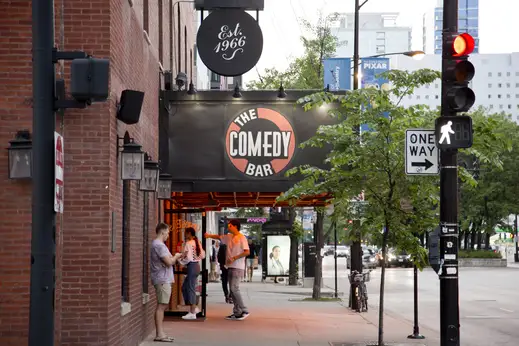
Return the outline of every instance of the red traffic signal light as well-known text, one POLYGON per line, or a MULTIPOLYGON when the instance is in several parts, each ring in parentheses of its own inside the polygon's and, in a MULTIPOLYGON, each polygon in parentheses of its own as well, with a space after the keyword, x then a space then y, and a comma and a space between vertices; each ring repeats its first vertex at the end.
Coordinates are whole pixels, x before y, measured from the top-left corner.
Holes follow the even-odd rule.
POLYGON ((474 38, 470 35, 466 33, 456 35, 452 37, 452 57, 459 57, 471 54, 474 50, 475 46, 475 42, 474 38))

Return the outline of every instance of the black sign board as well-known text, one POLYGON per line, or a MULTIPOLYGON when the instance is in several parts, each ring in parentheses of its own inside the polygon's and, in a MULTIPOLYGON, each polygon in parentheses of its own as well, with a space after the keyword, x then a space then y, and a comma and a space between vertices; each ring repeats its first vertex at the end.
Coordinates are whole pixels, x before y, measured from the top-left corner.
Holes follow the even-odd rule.
MULTIPOLYGON (((196 94, 193 101, 187 100, 188 95, 177 94, 183 101, 173 101, 172 107, 175 111, 170 116, 165 112, 161 112, 160 129, 160 157, 162 169, 173 176, 173 190, 189 192, 262 192, 285 191, 294 185, 301 177, 296 175, 288 177, 285 174, 290 168, 306 164, 326 169, 325 158, 331 147, 325 146, 323 148, 311 147, 300 148, 300 144, 314 135, 319 126, 335 124, 337 120, 327 115, 326 110, 320 109, 305 111, 302 106, 295 105, 295 99, 280 101, 272 91, 258 91, 244 92, 241 101, 257 94, 258 101, 236 102, 232 97, 232 93, 217 91, 203 91, 196 94), (272 100, 268 100, 268 95, 272 95, 272 100)), ((305 92, 291 91, 288 96, 299 97, 305 96, 305 92)))
POLYGON ((469 148, 472 146, 473 140, 473 135, 472 120, 470 116, 443 116, 436 119, 435 124, 435 136, 437 143, 437 147, 442 150, 448 149, 469 148))
POLYGON ((317 252, 316 251, 316 247, 315 243, 311 242, 308 242, 303 244, 303 253, 304 259, 303 257, 304 269, 304 277, 307 278, 314 278, 315 276, 315 268, 317 252))
POLYGON ((261 56, 263 47, 263 37, 261 29, 257 21, 245 11, 237 9, 227 9, 223 10, 216 10, 210 13, 202 22, 199 28, 197 36, 197 46, 201 60, 213 73, 223 76, 238 76, 247 72, 256 65, 261 56))
POLYGON ((429 235, 428 248, 429 246, 429 262, 430 266, 434 269, 436 273, 438 273, 440 266, 440 251, 439 247, 440 233, 440 227, 436 227, 429 235))

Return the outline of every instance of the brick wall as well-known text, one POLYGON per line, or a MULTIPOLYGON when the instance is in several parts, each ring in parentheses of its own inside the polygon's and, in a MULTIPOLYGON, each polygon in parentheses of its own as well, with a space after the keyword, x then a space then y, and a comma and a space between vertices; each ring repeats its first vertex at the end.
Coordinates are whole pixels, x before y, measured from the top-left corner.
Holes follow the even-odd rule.
MULTIPOLYGON (((131 182, 129 303, 132 311, 121 317, 122 209, 122 188, 117 161, 117 136, 123 136, 126 130, 156 161, 158 157, 158 93, 161 68, 177 73, 177 8, 167 0, 68 0, 64 2, 63 23, 64 42, 60 34, 61 0, 56 0, 56 43, 68 50, 83 50, 97 57, 111 58, 110 98, 108 102, 95 104, 84 110, 67 110, 62 125, 59 118, 57 130, 63 133, 65 142, 65 213, 58 220, 56 310, 56 345, 136 345, 153 330, 154 293, 150 282, 148 289, 151 300, 143 305, 142 282, 143 260, 143 193, 138 190, 138 182, 131 182), (123 89, 144 90, 145 98, 139 124, 128 126, 116 120, 116 104, 123 89), (111 236, 112 214, 115 215, 116 250, 111 252, 111 236), (148 6, 147 21, 144 16, 144 7, 148 6), (173 52, 173 69, 169 52, 173 52), (159 31, 159 21, 164 27, 159 31), (142 30, 148 24, 147 33, 142 30), (171 16, 172 7, 176 13, 171 16)), ((0 250, 0 345, 27 345, 30 272, 31 196, 31 183, 7 179, 7 150, 0 152, 0 233, 2 237, 0 250)), ((30 104, 32 95, 31 42, 31 2, 24 0, 0 0, 0 139, 6 148, 16 131, 26 128, 31 129, 32 110, 30 104)), ((185 24, 188 35, 188 60, 194 41, 193 6, 189 3, 180 3, 182 42, 185 24)), ((158 205, 153 196, 149 196, 149 243, 153 237, 158 205)), ((65 66, 65 77, 68 81, 68 62, 65 66)), ((185 45, 181 42, 183 60, 185 45)), ((190 77, 191 68, 184 71, 190 77)))

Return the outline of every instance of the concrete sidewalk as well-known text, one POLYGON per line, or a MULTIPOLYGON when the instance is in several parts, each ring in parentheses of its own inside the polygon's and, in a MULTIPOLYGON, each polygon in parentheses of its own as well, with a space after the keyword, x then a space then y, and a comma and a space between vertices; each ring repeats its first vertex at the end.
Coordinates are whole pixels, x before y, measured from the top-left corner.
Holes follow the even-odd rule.
MULTIPOLYGON (((376 310, 361 314, 350 311, 347 307, 347 302, 321 301, 323 302, 303 301, 305 297, 311 296, 311 288, 286 286, 279 283, 241 283, 241 290, 251 314, 245 321, 228 321, 223 318, 232 312, 232 306, 224 303, 220 283, 208 283, 207 319, 203 322, 183 321, 165 321, 166 333, 176 340, 172 345, 197 346, 289 346, 323 346, 376 345, 378 315, 376 310)), ((387 345, 419 345, 436 346, 440 344, 431 331, 427 331, 428 339, 415 342, 406 338, 412 331, 410 323, 385 315, 385 338, 387 345)), ((152 335, 141 346, 162 345, 166 343, 154 342, 152 335)), ((330 289, 324 288, 323 292, 330 293, 330 289)))

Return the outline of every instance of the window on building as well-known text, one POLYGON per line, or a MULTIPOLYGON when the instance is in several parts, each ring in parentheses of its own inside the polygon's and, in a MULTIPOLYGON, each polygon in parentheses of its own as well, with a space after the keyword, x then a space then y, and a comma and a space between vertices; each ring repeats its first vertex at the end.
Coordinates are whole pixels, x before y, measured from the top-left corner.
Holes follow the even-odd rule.
POLYGON ((381 39, 385 40, 385 32, 377 32, 376 34, 376 38, 377 40, 381 39))
POLYGON ((121 278, 121 296, 123 302, 129 302, 129 290, 130 286, 129 282, 130 278, 130 219, 130 212, 131 186, 129 180, 123 181, 123 185, 122 218, 122 255, 121 278))
POLYGON ((493 104, 489 105, 489 109, 493 109, 493 105, 491 105, 493 104))
POLYGON ((516 73, 515 71, 515 76, 518 77, 519 77, 519 71, 517 71, 516 73))
POLYGON ((143 30, 147 32, 148 34, 149 30, 149 0, 143 0, 143 30))
POLYGON ((491 88, 492 86, 492 84, 490 82, 488 85, 488 88, 491 88))
POLYGON ((507 99, 509 99, 511 97, 510 94, 507 94, 507 99))
POLYGON ((187 53, 188 50, 187 45, 187 28, 188 27, 184 26, 184 53, 185 69, 186 76, 188 72, 188 68, 187 66, 188 62, 187 53))
POLYGON ((506 87, 509 88, 511 87, 511 84, 510 83, 506 83, 506 87))
POLYGON ((488 72, 488 77, 492 77, 492 72, 488 72))
POLYGON ((511 75, 511 73, 509 72, 507 72, 507 76, 510 77, 511 75))
POLYGON ((143 228, 142 226, 143 232, 143 257, 142 280, 142 293, 148 294, 149 280, 149 196, 147 193, 143 193, 143 228))
POLYGON ((515 98, 519 98, 519 94, 515 94, 515 98))
POLYGON ((503 104, 499 105, 499 109, 503 109, 503 105, 501 105, 503 104))
POLYGON ((515 86, 517 88, 519 88, 519 83, 516 83, 515 86))
POLYGON ((509 104, 508 107, 508 109, 511 109, 512 107, 513 106, 509 104))
POLYGON ((221 79, 220 80, 220 75, 214 74, 216 73, 211 72, 211 82, 219 83, 221 79))
POLYGON ((498 77, 501 77, 502 75, 502 73, 500 72, 498 72, 498 77))
POLYGON ((163 20, 163 0, 158 0, 158 17, 159 15, 158 21, 158 25, 159 29, 158 30, 159 34, 158 51, 159 57, 159 61, 162 65, 163 63, 163 48, 164 50, 163 43, 163 35, 164 37, 163 29, 164 25, 163 20))
POLYGON ((193 62, 193 51, 191 48, 190 53, 190 72, 191 70, 190 77, 191 81, 193 81, 193 65, 194 67, 193 62))
POLYGON ((498 88, 501 88, 502 86, 502 84, 500 83, 498 83, 498 88))
POLYGON ((491 95, 489 93, 488 98, 491 99, 491 95))
POLYGON ((169 30, 169 56, 170 64, 169 68, 172 72, 173 71, 174 63, 174 53, 173 38, 174 34, 173 27, 173 10, 174 6, 173 5, 173 1, 169 1, 169 30))
POLYGON ((498 99, 501 99, 501 94, 496 95, 498 96, 498 99))
POLYGON ((429 99, 429 95, 427 95, 426 94, 425 99, 429 99))
POLYGON ((376 52, 377 54, 381 54, 385 53, 385 45, 377 45, 376 48, 376 52))
POLYGON ((435 84, 435 89, 438 89, 439 85, 440 84, 435 84))
POLYGON ((437 95, 435 95, 435 99, 439 99, 439 96, 437 95))
POLYGON ((416 99, 420 99, 420 95, 418 95, 417 94, 416 99))

